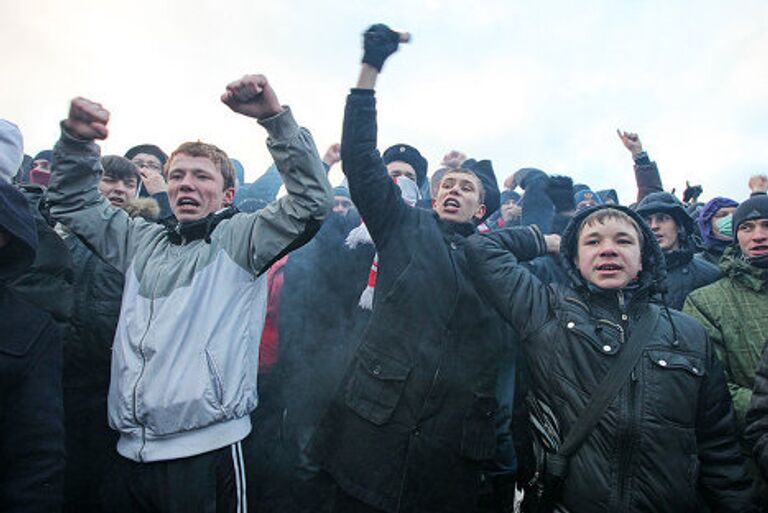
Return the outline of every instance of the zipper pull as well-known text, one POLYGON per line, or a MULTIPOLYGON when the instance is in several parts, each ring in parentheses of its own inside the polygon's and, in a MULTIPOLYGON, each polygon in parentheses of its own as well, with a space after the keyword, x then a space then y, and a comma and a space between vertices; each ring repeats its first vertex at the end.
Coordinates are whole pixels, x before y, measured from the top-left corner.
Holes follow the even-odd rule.
POLYGON ((635 369, 633 369, 631 373, 631 379, 633 382, 637 382, 638 380, 635 369))

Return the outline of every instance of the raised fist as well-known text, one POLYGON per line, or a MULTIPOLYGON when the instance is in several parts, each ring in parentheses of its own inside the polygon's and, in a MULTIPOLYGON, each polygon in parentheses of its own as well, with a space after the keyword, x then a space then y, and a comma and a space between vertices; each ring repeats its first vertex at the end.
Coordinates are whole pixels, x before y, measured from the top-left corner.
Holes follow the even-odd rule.
POLYGON ((460 168, 467 159, 466 155, 461 152, 456 150, 452 150, 444 156, 442 162, 442 166, 452 169, 456 169, 460 168))
POLYGON ((380 72, 386 59, 397 50, 402 35, 383 24, 374 24, 364 34, 364 53, 362 62, 368 64, 380 72))
POLYGON ((221 101, 235 112, 261 120, 271 117, 283 111, 283 109, 266 77, 262 75, 248 75, 227 85, 225 93, 221 97, 221 101))
POLYGON ((624 145, 632 154, 633 158, 642 152, 643 150, 642 144, 637 133, 623 132, 617 128, 617 133, 620 139, 624 145))
POLYGON ((751 176, 748 182, 748 187, 752 193, 763 193, 768 192, 768 176, 761 174, 751 176))
POLYGON ((340 147, 341 149, 340 143, 334 143, 328 147, 322 159, 330 168, 341 160, 340 147))
POLYGON ((67 131, 73 136, 83 140, 106 139, 108 135, 107 125, 111 114, 100 104, 81 97, 71 100, 69 115, 64 121, 64 125, 67 131))

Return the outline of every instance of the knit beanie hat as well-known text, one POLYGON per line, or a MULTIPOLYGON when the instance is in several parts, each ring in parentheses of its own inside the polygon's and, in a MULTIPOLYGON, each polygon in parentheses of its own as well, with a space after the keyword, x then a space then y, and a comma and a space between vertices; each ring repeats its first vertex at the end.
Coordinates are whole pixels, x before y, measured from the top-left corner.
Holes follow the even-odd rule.
POLYGON ((10 183, 12 179, 16 174, 22 162, 23 156, 23 137, 18 127, 9 121, 0 118, 0 181, 10 183))
POLYGON ((594 201, 596 205, 602 205, 603 203, 599 195, 598 195, 588 188, 583 188, 574 194, 574 203, 577 208, 580 203, 584 201, 594 201))
POLYGON ((757 194, 740 204, 733 215, 733 231, 735 235, 738 231, 739 227, 743 222, 750 220, 768 218, 768 195, 762 194, 757 194))
POLYGON ((383 154, 382 159, 385 165, 394 162, 399 161, 404 162, 412 166, 416 172, 417 181, 417 185, 421 186, 426 180, 428 163, 416 148, 406 144, 398 144, 388 148, 383 154))
POLYGON ((336 196, 342 196, 347 198, 351 198, 350 193, 348 188, 342 185, 334 187, 333 191, 333 195, 336 196))
POLYGON ((501 193, 500 200, 501 206, 510 201, 517 203, 522 199, 520 194, 512 190, 507 189, 501 193))

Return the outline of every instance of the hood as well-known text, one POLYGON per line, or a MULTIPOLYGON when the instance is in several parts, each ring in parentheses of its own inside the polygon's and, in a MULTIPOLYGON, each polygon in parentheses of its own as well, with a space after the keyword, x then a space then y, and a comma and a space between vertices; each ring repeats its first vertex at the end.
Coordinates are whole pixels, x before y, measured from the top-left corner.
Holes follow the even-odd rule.
POLYGON ((697 220, 698 229, 705 247, 718 249, 722 251, 731 243, 729 241, 725 241, 715 238, 712 229, 712 218, 719 209, 726 207, 738 207, 739 203, 729 198, 721 197, 715 197, 705 204, 699 213, 697 220))
POLYGON ((23 157, 23 140, 21 132, 16 125, 4 119, 0 119, 0 180, 9 184, 17 173, 21 165, 23 157))
POLYGON ((682 202, 673 195, 667 192, 656 192, 647 195, 636 205, 635 210, 642 218, 646 218, 652 214, 660 212, 666 213, 674 218, 679 227, 684 229, 683 237, 687 243, 695 230, 693 218, 687 212, 682 202))
POLYGON ((560 254, 564 266, 571 281, 575 288, 585 290, 594 290, 595 288, 582 277, 574 262, 577 249, 577 234, 578 228, 583 220, 592 213, 600 210, 611 209, 620 211, 628 215, 635 220, 643 233, 644 243, 641 249, 643 270, 639 274, 639 285, 638 289, 647 290, 649 294, 665 293, 664 281, 666 276, 664 256, 653 233, 640 215, 626 207, 618 205, 600 205, 579 211, 572 219, 562 234, 560 254))
POLYGON ((13 186, 0 180, 0 228, 9 233, 11 238, 10 242, 4 247, 0 249, 0 281, 8 281, 17 276, 31 265, 35 258, 38 242, 37 233, 34 219, 26 198, 13 186))

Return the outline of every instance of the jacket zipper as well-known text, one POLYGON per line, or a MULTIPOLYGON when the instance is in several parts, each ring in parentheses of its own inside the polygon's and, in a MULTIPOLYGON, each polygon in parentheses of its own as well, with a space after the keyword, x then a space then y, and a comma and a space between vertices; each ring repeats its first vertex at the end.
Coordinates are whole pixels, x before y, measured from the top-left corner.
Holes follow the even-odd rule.
MULTIPOLYGON (((634 368, 630 375, 629 383, 626 389, 626 405, 627 419, 624 434, 620 439, 619 450, 620 455, 618 476, 619 484, 616 511, 629 511, 631 497, 629 493, 629 479, 634 443, 637 433, 637 415, 636 394, 638 377, 634 368)), ((622 346, 626 342, 625 329, 628 325, 628 317, 626 313, 626 307, 624 293, 620 290, 617 294, 618 304, 621 313, 622 325, 620 335, 622 346)))
POLYGON ((141 427, 142 437, 142 441, 138 453, 139 460, 143 461, 142 453, 146 445, 146 426, 139 420, 137 403, 138 401, 138 387, 146 368, 146 361, 143 344, 149 332, 153 315, 154 315, 154 300, 156 296, 157 283, 152 293, 152 297, 150 303, 150 311, 146 329, 138 345, 138 350, 141 357, 141 368, 139 374, 136 379, 133 389, 133 411, 134 421, 141 427))

